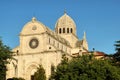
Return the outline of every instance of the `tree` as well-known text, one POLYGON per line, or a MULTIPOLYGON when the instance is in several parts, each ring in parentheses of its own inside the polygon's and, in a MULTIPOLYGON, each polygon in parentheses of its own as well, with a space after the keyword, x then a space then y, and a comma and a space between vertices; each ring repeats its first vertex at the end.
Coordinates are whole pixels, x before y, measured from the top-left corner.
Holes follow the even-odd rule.
POLYGON ((10 62, 7 60, 12 58, 10 48, 2 43, 2 40, 0 40, 0 80, 6 80, 6 72, 7 70, 6 65, 10 62))
POLYGON ((50 80, 52 80, 54 78, 55 72, 55 66, 53 65, 51 65, 51 75, 49 79, 50 80))
POLYGON ((116 41, 116 43, 114 44, 115 46, 116 53, 112 56, 118 61, 120 61, 120 40, 116 41))
POLYGON ((44 68, 40 65, 39 66, 37 69, 37 73, 36 71, 34 75, 34 80, 46 80, 46 77, 44 68))
POLYGON ((58 65, 55 73, 53 77, 53 79, 58 80, 120 80, 120 68, 117 67, 112 65, 111 63, 112 62, 108 60, 104 60, 98 59, 100 60, 95 59, 92 55, 82 55, 84 56, 80 56, 76 58, 71 59, 71 60, 63 64, 63 60, 62 63, 58 65))
POLYGON ((116 50, 119 54, 120 52, 120 40, 116 41, 115 47, 116 45, 116 50))
MULTIPOLYGON (((51 75, 50 80, 57 79, 55 80, 60 80, 58 79, 63 77, 61 76, 65 74, 66 71, 67 73, 68 62, 68 58, 67 60, 66 55, 62 55, 62 60, 60 64, 58 65, 57 70, 55 73, 55 69, 53 69, 51 75)), ((65 80, 64 78, 63 80, 65 80)))

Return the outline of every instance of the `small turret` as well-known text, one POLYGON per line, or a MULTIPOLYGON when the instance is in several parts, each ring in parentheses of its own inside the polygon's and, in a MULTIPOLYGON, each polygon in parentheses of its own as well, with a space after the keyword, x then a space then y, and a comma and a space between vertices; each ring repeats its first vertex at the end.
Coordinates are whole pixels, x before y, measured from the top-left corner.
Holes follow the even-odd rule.
POLYGON ((84 30, 83 40, 87 41, 86 40, 86 32, 84 30))
POLYGON ((83 44, 82 44, 85 49, 88 50, 88 45, 86 37, 86 32, 84 32, 83 39, 83 44))

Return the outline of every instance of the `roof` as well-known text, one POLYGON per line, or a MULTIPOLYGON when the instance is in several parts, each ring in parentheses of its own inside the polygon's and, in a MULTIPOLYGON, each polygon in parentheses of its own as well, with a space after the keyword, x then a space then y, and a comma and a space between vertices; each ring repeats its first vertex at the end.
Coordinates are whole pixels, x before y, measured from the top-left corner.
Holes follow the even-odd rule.
POLYGON ((83 40, 78 40, 76 43, 76 47, 81 47, 82 43, 83 45, 83 40))
POLYGON ((25 35, 38 34, 42 33, 46 31, 46 26, 40 22, 34 17, 33 16, 32 20, 25 24, 20 34, 21 35, 25 35))
POLYGON ((67 45, 68 46, 70 46, 70 43, 65 39, 60 36, 59 35, 48 28, 46 26, 46 32, 54 38, 59 41, 67 45))
POLYGON ((94 52, 94 56, 103 56, 107 55, 103 52, 98 51, 94 52))

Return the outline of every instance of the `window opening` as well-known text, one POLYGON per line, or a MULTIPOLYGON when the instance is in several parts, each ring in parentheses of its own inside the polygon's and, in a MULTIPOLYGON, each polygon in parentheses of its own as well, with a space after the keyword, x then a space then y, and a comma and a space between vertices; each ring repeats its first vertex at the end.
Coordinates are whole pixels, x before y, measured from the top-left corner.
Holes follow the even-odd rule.
POLYGON ((69 33, 69 28, 67 28, 67 33, 69 33))
POLYGON ((65 33, 65 28, 63 28, 63 33, 65 33))
POLYGON ((61 29, 60 27, 59 32, 61 35, 61 29))
POLYGON ((49 39, 49 45, 50 43, 50 37, 49 39))
POLYGON ((71 27, 71 33, 73 33, 73 29, 71 27))

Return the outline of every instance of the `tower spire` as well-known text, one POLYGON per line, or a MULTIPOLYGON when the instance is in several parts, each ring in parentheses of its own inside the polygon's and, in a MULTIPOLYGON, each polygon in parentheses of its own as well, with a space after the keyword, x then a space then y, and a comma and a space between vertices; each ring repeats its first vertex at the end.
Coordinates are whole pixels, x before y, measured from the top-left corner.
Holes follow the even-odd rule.
POLYGON ((83 41, 83 46, 87 51, 88 49, 88 45, 86 37, 86 32, 84 30, 83 41))
POLYGON ((86 40, 86 32, 84 30, 83 40, 86 40))

